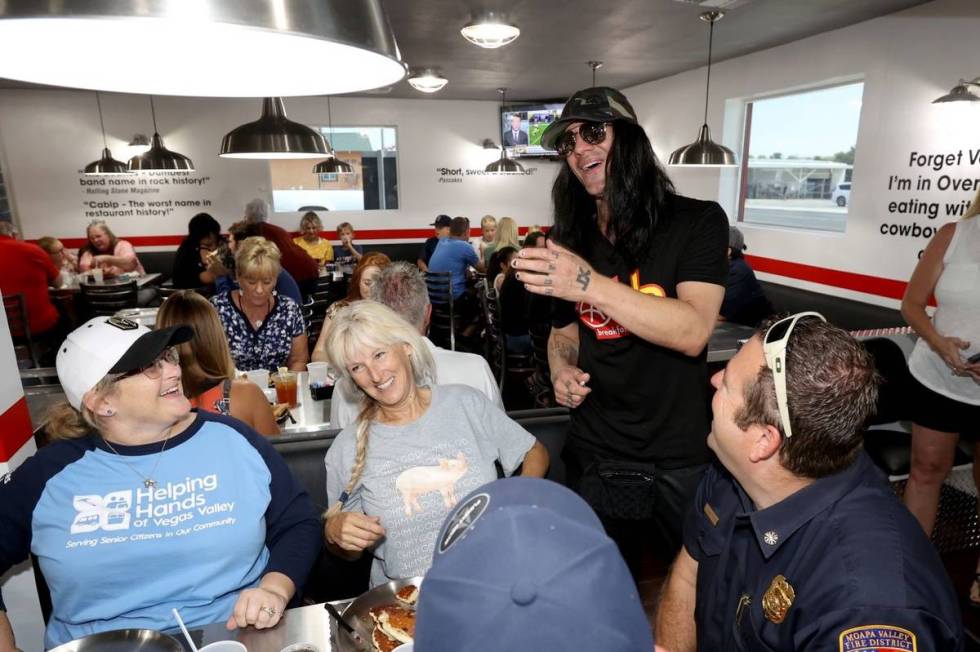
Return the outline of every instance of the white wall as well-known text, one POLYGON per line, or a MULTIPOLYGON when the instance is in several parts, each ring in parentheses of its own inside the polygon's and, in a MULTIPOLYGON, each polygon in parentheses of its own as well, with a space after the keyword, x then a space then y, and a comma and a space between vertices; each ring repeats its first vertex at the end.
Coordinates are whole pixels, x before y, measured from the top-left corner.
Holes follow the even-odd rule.
MULTIPOLYGON (((92 216, 85 216, 85 201, 210 200, 212 206, 177 208, 163 216, 109 217, 108 221, 120 237, 184 234, 189 217, 203 209, 212 213, 224 227, 240 217, 243 204, 256 195, 271 200, 269 167, 266 161, 222 159, 218 155, 222 135, 236 126, 259 118, 261 100, 156 97, 157 124, 168 148, 191 157, 197 170, 186 178, 205 182, 201 185, 166 187, 158 194, 93 195, 80 185, 82 166, 100 157, 102 145, 94 93, 56 90, 4 90, 0 92, 0 147, 3 153, 4 175, 25 239, 49 235, 80 238, 92 216)), ((550 223, 550 186, 558 165, 537 159, 528 159, 524 165, 535 172, 524 176, 466 176, 467 169, 478 173, 499 154, 477 144, 487 137, 499 142, 497 102, 336 98, 331 101, 334 126, 397 126, 399 210, 324 213, 325 228, 350 220, 359 231, 377 229, 423 229, 427 236, 434 217, 441 213, 469 216, 475 228, 483 214, 511 215, 522 225, 550 223), (461 170, 462 183, 443 183, 439 179, 456 177, 439 169, 461 170)), ((144 96, 104 94, 101 100, 111 149, 115 158, 126 161, 126 144, 134 132, 152 133, 149 103, 144 96)), ((325 98, 288 98, 285 107, 290 119, 313 125, 328 124, 325 98)), ((272 221, 297 230, 299 213, 277 214, 272 221)))
MULTIPOLYGON (((980 58, 974 40, 980 29, 980 4, 973 0, 940 0, 912 9, 713 65, 709 121, 714 137, 740 153, 744 100, 797 88, 860 79, 865 83, 854 169, 854 182, 846 233, 842 234, 807 232, 740 224, 752 255, 821 268, 818 272, 795 269, 794 275, 836 283, 834 270, 906 282, 927 239, 880 235, 881 224, 912 224, 936 227, 952 219, 941 214, 937 219, 888 214, 888 203, 912 198, 953 203, 974 197, 976 190, 916 192, 889 191, 887 187, 890 174, 917 179, 920 175, 936 182, 942 173, 959 178, 980 178, 980 166, 967 163, 969 150, 980 150, 980 107, 962 103, 932 105, 931 100, 946 93, 958 78, 980 76, 980 58), (955 153, 963 149, 963 163, 942 172, 908 166, 909 153, 955 153)), ((662 159, 696 137, 703 113, 705 68, 631 88, 626 91, 662 159)), ((712 169, 672 168, 669 172, 683 194, 719 200, 733 221, 736 213, 737 172, 712 169)), ((898 300, 844 290, 800 278, 761 274, 764 279, 895 307, 898 300)), ((726 30, 724 20, 715 29, 726 30)))

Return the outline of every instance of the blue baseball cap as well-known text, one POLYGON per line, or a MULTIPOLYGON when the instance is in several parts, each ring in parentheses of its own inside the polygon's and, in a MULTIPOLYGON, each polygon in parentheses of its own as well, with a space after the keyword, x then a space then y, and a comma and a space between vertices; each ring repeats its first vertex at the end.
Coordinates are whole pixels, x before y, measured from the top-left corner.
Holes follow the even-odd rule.
POLYGON ((561 485, 542 479, 513 478, 494 481, 471 493, 457 505, 441 528, 431 567, 419 593, 414 648, 416 652, 499 652, 539 652, 543 650, 588 650, 592 652, 649 652, 654 649, 651 628, 632 577, 614 542, 605 533, 597 516, 579 496, 561 485))

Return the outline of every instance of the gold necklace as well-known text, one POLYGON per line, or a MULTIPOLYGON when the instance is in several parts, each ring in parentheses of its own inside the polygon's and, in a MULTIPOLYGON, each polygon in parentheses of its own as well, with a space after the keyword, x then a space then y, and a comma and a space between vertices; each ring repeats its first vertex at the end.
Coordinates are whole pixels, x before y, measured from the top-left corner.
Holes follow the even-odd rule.
POLYGON ((119 456, 126 465, 143 480, 144 487, 149 489, 157 487, 158 482, 151 476, 154 476, 163 454, 171 437, 172 430, 174 426, 171 426, 168 430, 161 449, 158 454, 152 470, 148 476, 143 475, 134 467, 126 461, 126 457, 121 455, 100 432, 100 436, 103 441, 115 455, 119 456))

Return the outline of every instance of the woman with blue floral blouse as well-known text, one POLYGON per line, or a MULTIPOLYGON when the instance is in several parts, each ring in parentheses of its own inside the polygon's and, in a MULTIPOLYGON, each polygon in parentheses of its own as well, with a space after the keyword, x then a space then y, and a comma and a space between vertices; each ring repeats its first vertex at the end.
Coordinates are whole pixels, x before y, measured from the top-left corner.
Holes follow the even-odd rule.
POLYGON ((290 298, 276 293, 274 289, 280 269, 280 253, 275 244, 261 237, 249 237, 237 247, 235 258, 239 288, 222 293, 212 298, 227 336, 232 356, 238 370, 275 369, 284 365, 295 372, 304 370, 309 358, 307 337, 300 306, 290 298))

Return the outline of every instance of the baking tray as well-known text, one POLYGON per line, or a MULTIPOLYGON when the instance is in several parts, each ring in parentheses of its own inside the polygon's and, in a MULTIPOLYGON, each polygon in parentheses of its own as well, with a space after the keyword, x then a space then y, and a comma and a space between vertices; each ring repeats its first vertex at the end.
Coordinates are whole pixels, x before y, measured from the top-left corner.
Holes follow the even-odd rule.
MULTIPOLYGON (((400 604, 395 596, 397 591, 408 585, 413 584, 421 590, 423 577, 409 578, 394 580, 375 587, 353 600, 343 611, 344 618, 368 643, 370 650, 371 633, 374 628, 374 622, 369 613, 372 608, 384 605, 400 604)), ((368 652, 351 638, 343 628, 337 626, 337 640, 339 652, 368 652)))

